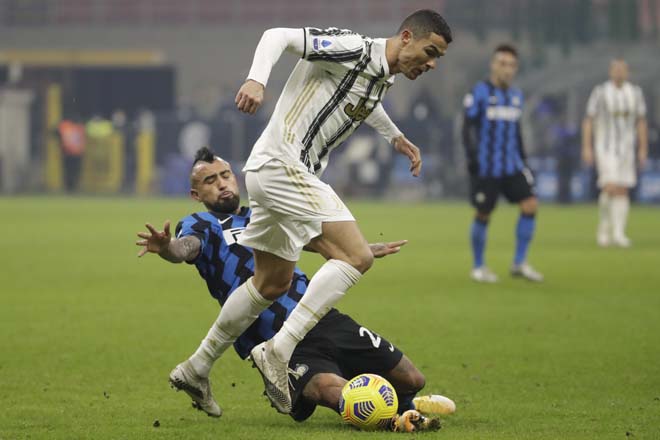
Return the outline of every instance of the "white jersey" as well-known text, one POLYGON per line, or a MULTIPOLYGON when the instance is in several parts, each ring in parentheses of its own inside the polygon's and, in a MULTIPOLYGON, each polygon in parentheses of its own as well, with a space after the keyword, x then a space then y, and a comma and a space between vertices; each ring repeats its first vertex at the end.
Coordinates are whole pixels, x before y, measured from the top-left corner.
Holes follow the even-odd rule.
POLYGON ((608 81, 595 87, 590 96, 587 106, 587 115, 594 119, 594 147, 597 155, 613 155, 619 157, 633 157, 637 120, 645 116, 646 108, 641 88, 626 81, 621 87, 617 87, 613 81, 608 81))
POLYGON ((329 153, 343 142, 370 114, 380 103, 385 93, 392 84, 395 77, 390 75, 385 53, 386 40, 368 38, 347 30, 304 28, 304 50, 302 57, 293 70, 281 94, 267 127, 255 144, 243 171, 254 171, 273 159, 304 166, 311 173, 320 176, 327 165, 329 153))

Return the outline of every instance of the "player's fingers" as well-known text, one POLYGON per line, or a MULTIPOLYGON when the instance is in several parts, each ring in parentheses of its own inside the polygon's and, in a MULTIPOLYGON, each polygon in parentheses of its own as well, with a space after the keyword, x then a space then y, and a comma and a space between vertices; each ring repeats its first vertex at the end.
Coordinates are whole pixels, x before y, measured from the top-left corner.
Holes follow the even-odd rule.
POLYGON ((166 236, 170 236, 171 235, 170 230, 170 221, 168 220, 166 220, 164 224, 164 231, 166 236))
POLYGON ((246 100, 246 96, 243 94, 242 94, 237 103, 237 107, 239 111, 244 112, 245 104, 246 100))
POLYGON ((141 238, 148 239, 152 237, 152 234, 144 232, 141 232, 136 235, 141 238))
POLYGON ((243 94, 242 98, 239 104, 239 109, 244 112, 248 114, 249 110, 251 104, 252 98, 247 94, 243 94))
POLYGON ((148 249, 146 247, 144 248, 137 254, 138 258, 144 256, 148 251, 148 249))
POLYGON ((240 90, 239 90, 235 98, 235 104, 238 106, 242 98, 243 94, 244 93, 240 90))
POLYGON ((147 223, 145 225, 147 229, 151 232, 152 235, 157 235, 158 233, 154 227, 151 224, 147 223))
POLYGON ((250 105, 249 112, 249 114, 254 115, 256 112, 258 108, 258 106, 257 102, 253 100, 250 105))
POLYGON ((410 171, 411 171, 414 177, 419 177, 421 170, 422 165, 422 161, 420 160, 417 161, 412 163, 410 171))
POLYGON ((397 241, 388 243, 388 247, 395 247, 399 248, 402 246, 403 246, 408 243, 408 240, 401 240, 397 241))
POLYGON ((136 241, 135 244, 139 246, 147 246, 148 242, 147 240, 139 240, 141 241, 136 241))

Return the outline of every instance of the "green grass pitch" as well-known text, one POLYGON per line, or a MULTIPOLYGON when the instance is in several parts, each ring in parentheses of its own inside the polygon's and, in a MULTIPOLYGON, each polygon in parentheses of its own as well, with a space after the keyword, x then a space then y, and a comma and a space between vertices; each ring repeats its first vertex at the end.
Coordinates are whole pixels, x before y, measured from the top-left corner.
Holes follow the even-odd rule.
MULTIPOLYGON (((470 262, 468 231, 472 213, 465 203, 403 204, 351 202, 350 206, 369 241, 410 239, 400 254, 381 260, 338 306, 364 325, 400 346, 427 377, 427 391, 444 394, 457 401, 457 414, 443 418, 443 430, 413 437, 456 439, 588 439, 660 438, 660 209, 634 206, 628 230, 634 244, 632 249, 599 249, 595 243, 596 206, 542 206, 529 260, 546 275, 546 282, 539 286, 507 276, 512 253, 516 209, 501 204, 494 216, 489 233, 487 262, 503 278, 498 285, 477 285, 467 278, 470 262)), ((218 421, 193 410, 184 393, 174 393, 167 385, 168 371, 195 349, 219 311, 193 267, 169 264, 152 255, 136 259, 135 235, 147 220, 160 227, 165 219, 176 220, 200 207, 185 199, 0 198, 0 439, 210 439, 303 438, 342 439, 395 438, 391 433, 361 433, 343 425, 334 413, 321 407, 309 421, 299 424, 274 412, 261 395, 262 385, 257 373, 231 351, 217 364, 212 374, 215 394, 226 414, 218 421)), ((311 254, 301 264, 311 274, 322 261, 311 254)))

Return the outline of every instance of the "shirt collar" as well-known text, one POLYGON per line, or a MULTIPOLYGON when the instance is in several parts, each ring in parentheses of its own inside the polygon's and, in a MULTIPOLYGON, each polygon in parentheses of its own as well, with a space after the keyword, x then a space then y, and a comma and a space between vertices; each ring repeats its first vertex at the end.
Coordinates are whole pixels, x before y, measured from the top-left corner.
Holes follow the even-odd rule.
POLYGON ((385 74, 385 78, 389 78, 391 76, 386 56, 386 47, 387 39, 383 38, 376 38, 373 39, 375 50, 376 48, 376 53, 379 58, 385 74))

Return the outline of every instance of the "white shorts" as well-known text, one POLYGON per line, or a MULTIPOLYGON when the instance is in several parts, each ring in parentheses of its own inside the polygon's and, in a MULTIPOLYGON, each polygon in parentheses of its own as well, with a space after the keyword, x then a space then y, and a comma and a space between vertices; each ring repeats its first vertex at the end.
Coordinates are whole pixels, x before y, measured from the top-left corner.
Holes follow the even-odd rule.
POLYGON ((351 213, 331 187, 309 172, 302 166, 287 164, 278 160, 271 160, 255 171, 248 171, 245 178, 252 213, 250 222, 238 240, 239 244, 271 253, 289 261, 298 261, 304 246, 322 233, 322 222, 355 221, 351 213))
POLYGON ((632 154, 619 155, 613 154, 601 153, 597 155, 596 162, 598 174, 598 187, 601 188, 608 184, 612 184, 623 187, 634 187, 636 183, 636 173, 634 155, 632 154))

